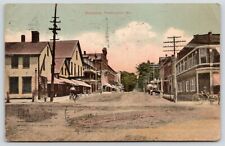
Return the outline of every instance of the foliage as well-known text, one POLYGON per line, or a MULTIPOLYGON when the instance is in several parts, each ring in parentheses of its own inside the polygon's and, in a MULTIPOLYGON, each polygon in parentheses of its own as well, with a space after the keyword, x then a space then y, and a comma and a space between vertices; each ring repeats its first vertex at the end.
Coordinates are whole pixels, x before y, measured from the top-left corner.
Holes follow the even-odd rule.
POLYGON ((133 73, 129 73, 129 72, 124 71, 122 72, 121 73, 121 83, 122 83, 124 87, 124 91, 128 92, 134 90, 134 89, 136 85, 137 80, 137 76, 133 73))
POLYGON ((157 67, 153 67, 153 65, 155 65, 154 63, 150 63, 150 61, 146 61, 148 62, 143 62, 137 66, 138 76, 139 74, 138 81, 138 87, 141 89, 143 89, 144 86, 152 80, 160 78, 159 77, 159 69, 157 67))

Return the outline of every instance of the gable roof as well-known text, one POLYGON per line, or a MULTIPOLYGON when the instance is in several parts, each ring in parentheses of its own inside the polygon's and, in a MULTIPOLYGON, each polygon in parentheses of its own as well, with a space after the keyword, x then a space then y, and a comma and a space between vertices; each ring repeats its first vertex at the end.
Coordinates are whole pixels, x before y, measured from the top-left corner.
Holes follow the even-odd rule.
MULTIPOLYGON (((78 47, 78 49, 81 59, 81 60, 83 64, 83 60, 82 53, 80 45, 79 40, 62 40, 60 41, 56 41, 55 56, 55 58, 72 58, 73 55, 75 51, 75 48, 78 47)), ((50 46, 52 47, 53 46, 53 42, 50 42, 50 46)))
POLYGON ((6 42, 5 45, 5 55, 40 55, 43 50, 48 44, 48 42, 39 42, 35 43, 29 42, 6 42))
POLYGON ((55 73, 60 73, 62 67, 65 61, 65 58, 55 58, 55 73))

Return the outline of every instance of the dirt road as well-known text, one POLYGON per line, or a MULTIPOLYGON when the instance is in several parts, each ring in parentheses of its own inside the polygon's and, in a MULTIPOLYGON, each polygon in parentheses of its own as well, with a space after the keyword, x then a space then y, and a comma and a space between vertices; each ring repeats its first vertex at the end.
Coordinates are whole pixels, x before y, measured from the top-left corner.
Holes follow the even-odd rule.
POLYGON ((132 92, 130 93, 117 93, 97 95, 93 95, 82 97, 75 103, 74 103, 67 98, 56 99, 54 103, 11 103, 6 105, 6 139, 9 141, 144 141, 172 141, 176 140, 183 141, 198 140, 202 141, 206 140, 213 141, 220 139, 220 107, 216 104, 205 104, 199 105, 195 103, 189 103, 185 102, 179 103, 173 103, 157 96, 152 96, 138 92, 132 92))

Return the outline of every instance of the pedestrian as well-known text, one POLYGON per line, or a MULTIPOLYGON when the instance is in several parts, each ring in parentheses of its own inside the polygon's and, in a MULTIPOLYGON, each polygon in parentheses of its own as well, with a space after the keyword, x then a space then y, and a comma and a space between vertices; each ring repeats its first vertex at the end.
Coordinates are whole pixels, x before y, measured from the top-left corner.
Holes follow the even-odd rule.
POLYGON ((70 91, 70 99, 74 97, 76 93, 76 90, 74 86, 71 86, 70 91))

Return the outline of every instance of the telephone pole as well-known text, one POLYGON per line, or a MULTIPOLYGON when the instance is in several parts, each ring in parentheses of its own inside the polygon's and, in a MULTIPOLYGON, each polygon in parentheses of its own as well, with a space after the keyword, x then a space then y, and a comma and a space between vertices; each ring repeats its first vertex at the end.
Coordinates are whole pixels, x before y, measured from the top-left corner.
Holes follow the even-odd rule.
POLYGON ((173 52, 173 77, 174 75, 173 79, 174 77, 173 83, 174 99, 175 104, 177 101, 177 85, 176 70, 176 52, 180 50, 175 49, 178 47, 184 47, 181 45, 177 45, 177 43, 183 42, 187 42, 184 40, 178 40, 176 39, 181 38, 181 36, 174 36, 170 37, 166 37, 169 39, 172 39, 172 41, 167 41, 162 43, 168 44, 172 44, 173 45, 162 46, 165 48, 174 48, 170 50, 164 50, 164 52, 173 52))
POLYGON ((60 18, 56 16, 57 10, 57 4, 55 4, 55 8, 54 17, 52 17, 53 19, 54 20, 49 22, 53 23, 53 27, 48 29, 51 30, 53 34, 53 39, 50 39, 53 41, 52 52, 52 57, 51 72, 51 89, 50 102, 53 102, 53 99, 55 95, 54 88, 54 77, 55 61, 55 44, 57 39, 56 39, 57 31, 58 31, 62 30, 57 26, 57 23, 61 23, 61 21, 57 21, 57 18, 60 18))
POLYGON ((106 16, 106 29, 105 36, 106 42, 108 49, 110 47, 109 40, 109 31, 108 18, 106 16))

